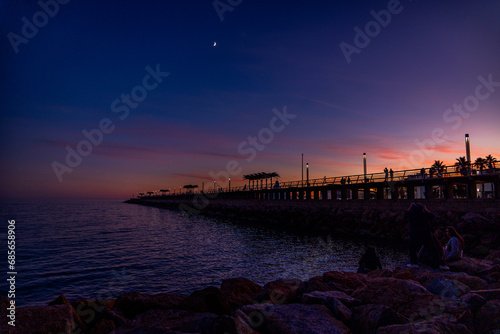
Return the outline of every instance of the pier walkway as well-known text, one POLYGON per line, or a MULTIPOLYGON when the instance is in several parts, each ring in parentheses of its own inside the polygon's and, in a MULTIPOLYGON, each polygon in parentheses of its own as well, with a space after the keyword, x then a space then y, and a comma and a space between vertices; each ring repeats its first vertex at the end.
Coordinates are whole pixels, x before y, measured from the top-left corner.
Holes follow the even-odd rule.
POLYGON ((250 181, 243 186, 222 188, 215 186, 210 189, 203 189, 198 192, 188 191, 184 193, 176 194, 166 193, 167 190, 143 193, 134 198, 141 199, 177 199, 184 200, 191 199, 196 196, 200 197, 224 199, 281 200, 338 200, 343 201, 347 200, 428 199, 500 199, 500 169, 494 168, 479 170, 463 168, 458 172, 455 166, 447 166, 440 172, 429 174, 429 170, 416 169, 397 171, 390 173, 375 173, 322 178, 306 180, 269 183, 269 186, 266 180, 250 181))

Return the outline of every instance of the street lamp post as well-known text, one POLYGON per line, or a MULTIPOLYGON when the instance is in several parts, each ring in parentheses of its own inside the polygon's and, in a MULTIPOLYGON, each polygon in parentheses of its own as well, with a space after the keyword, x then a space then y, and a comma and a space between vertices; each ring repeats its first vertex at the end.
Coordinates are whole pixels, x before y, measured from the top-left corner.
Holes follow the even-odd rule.
POLYGON ((471 163, 470 150, 470 143, 469 134, 465 134, 466 153, 467 164, 467 168, 470 174, 471 163))
POLYGON ((367 174, 366 159, 366 153, 363 153, 363 157, 364 173, 364 182, 367 182, 367 174))
POLYGON ((231 177, 227 178, 229 179, 229 184, 228 187, 230 193, 231 190, 231 177))
POLYGON ((302 161, 301 165, 302 171, 302 179, 301 183, 302 181, 301 185, 303 186, 304 174, 304 167, 303 156, 303 152, 302 155, 302 161))
POLYGON ((306 163, 306 171, 307 179, 306 183, 308 187, 309 185, 309 165, 310 164, 306 163))

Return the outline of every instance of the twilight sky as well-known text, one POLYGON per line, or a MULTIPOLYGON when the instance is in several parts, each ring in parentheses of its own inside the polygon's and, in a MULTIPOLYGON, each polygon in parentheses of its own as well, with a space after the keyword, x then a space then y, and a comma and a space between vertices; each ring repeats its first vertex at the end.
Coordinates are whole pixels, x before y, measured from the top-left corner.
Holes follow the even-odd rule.
POLYGON ((0 0, 0 26, 1 198, 127 198, 140 191, 179 187, 186 184, 211 184, 214 172, 233 171, 232 185, 242 184, 243 174, 277 171, 285 181, 301 179, 301 152, 310 166, 311 178, 362 173, 362 153, 367 152, 368 172, 380 172, 386 166, 395 170, 428 167, 437 159, 452 165, 457 157, 465 155, 464 134, 470 133, 472 158, 491 154, 500 160, 500 2, 493 0, 316 1, 260 1, 254 0, 162 1, 0 0))

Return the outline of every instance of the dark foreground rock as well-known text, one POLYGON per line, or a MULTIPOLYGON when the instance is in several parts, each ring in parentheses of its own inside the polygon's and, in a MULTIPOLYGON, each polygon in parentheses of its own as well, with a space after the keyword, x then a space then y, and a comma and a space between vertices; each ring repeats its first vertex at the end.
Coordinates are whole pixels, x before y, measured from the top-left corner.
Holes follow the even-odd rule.
POLYGON ((460 271, 442 271, 419 267, 378 270, 367 274, 332 271, 305 281, 294 279, 280 279, 261 286, 245 278, 235 278, 223 281, 221 287, 209 287, 188 295, 161 293, 148 295, 137 292, 125 293, 116 299, 106 300, 82 300, 71 303, 62 295, 47 306, 25 307, 16 310, 16 327, 8 326, 7 307, 9 299, 0 297, 1 333, 53 334, 66 333, 96 334, 163 333, 247 334, 304 333, 316 334, 329 333, 496 333, 500 332, 500 289, 494 260, 475 260, 465 259, 451 269, 460 271))

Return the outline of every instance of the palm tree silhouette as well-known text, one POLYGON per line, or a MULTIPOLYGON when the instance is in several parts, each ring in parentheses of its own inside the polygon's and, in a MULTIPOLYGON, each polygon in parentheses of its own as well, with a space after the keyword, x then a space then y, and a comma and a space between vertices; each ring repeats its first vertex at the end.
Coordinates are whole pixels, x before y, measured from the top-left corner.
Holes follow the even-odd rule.
POLYGON ((485 160, 489 167, 495 168, 495 166, 498 161, 496 158, 494 158, 491 154, 485 157, 487 158, 485 160))
POLYGON ((439 160, 435 160, 434 164, 430 167, 433 168, 437 172, 439 176, 442 176, 444 173, 446 166, 445 168, 444 162, 439 160))
POLYGON ((456 171, 459 172, 459 170, 461 174, 465 176, 468 165, 468 162, 465 156, 455 159, 458 161, 455 163, 456 171))
POLYGON ((474 165, 482 171, 484 168, 486 164, 486 160, 480 157, 479 157, 475 160, 474 165))

